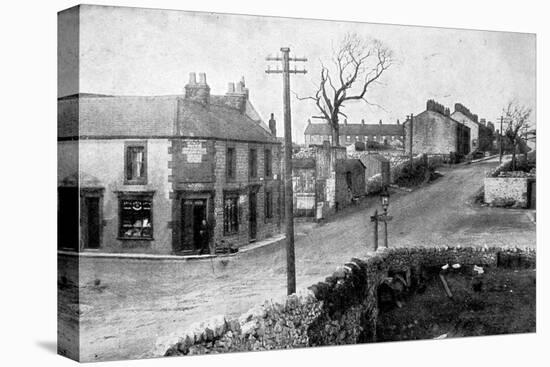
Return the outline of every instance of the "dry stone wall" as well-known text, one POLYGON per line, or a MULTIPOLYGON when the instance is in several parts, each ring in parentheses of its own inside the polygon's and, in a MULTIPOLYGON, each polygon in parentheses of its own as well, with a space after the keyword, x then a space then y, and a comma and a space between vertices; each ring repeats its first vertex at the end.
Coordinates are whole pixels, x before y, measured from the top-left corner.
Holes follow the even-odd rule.
POLYGON ((412 279, 425 267, 431 267, 457 263, 464 265, 477 265, 487 267, 494 267, 503 262, 516 266, 535 267, 536 261, 536 253, 534 249, 472 247, 462 248, 458 247, 450 248, 408 248, 382 249, 364 259, 353 259, 323 281, 311 286, 307 291, 290 296, 282 303, 269 302, 253 308, 238 318, 232 319, 219 316, 195 325, 185 332, 159 339, 156 348, 156 355, 186 355, 295 348, 314 346, 364 343, 376 341, 376 325, 379 312, 378 291, 390 274, 403 274, 403 278, 412 279))

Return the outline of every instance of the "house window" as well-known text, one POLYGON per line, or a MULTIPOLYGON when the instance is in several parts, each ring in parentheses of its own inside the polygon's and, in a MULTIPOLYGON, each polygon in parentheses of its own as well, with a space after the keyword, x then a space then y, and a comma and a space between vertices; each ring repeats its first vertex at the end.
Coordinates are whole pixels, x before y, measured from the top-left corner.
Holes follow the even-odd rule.
POLYGON ((346 136, 346 142, 350 142, 351 138, 350 136, 346 136))
POLYGON ((147 184, 147 164, 146 166, 147 159, 146 142, 132 142, 130 143, 126 143, 125 148, 125 184, 147 184))
POLYGON ((356 142, 359 142, 360 140, 360 136, 356 136, 355 139, 356 142))
POLYGON ((252 178, 256 178, 257 176, 257 150, 255 149, 250 149, 249 154, 249 177, 252 178))
POLYGON ((224 195, 224 219, 223 223, 224 227, 224 235, 234 234, 238 232, 238 199, 239 197, 237 193, 228 193, 224 195))
POLYGON ((119 194, 119 239, 125 239, 152 240, 153 236, 152 200, 153 194, 151 191, 146 193, 123 193, 119 194))
POLYGON ((235 148, 231 147, 227 148, 226 157, 226 178, 229 180, 235 180, 236 163, 235 148))
POLYGON ((270 191, 266 191, 265 194, 265 202, 264 206, 265 210, 265 217, 267 223, 267 219, 274 217, 273 216, 273 203, 272 192, 270 191))
POLYGON ((264 152, 264 167, 265 177, 267 178, 271 178, 272 174, 272 157, 271 150, 267 149, 264 152))

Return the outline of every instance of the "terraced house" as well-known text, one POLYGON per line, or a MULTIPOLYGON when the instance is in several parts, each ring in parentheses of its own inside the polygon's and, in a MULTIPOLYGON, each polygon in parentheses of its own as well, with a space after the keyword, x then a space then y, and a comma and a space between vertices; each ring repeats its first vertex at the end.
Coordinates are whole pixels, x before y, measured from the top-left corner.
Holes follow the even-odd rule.
MULTIPOLYGON (((368 124, 363 120, 359 123, 348 123, 346 118, 339 127, 339 142, 341 146, 347 146, 359 142, 375 142, 386 145, 397 140, 403 141, 405 132, 398 119, 396 124, 383 124, 381 120, 376 124, 368 124)), ((306 146, 317 144, 321 144, 325 141, 332 143, 332 130, 329 124, 325 122, 321 123, 313 123, 309 119, 304 133, 304 137, 306 146)))
POLYGON ((119 96, 83 94, 58 99, 59 248, 63 250, 168 254, 206 254, 277 235, 281 230, 281 201, 280 145, 275 136, 274 120, 269 130, 249 101, 249 92, 243 79, 237 83, 230 83, 226 95, 212 95, 204 74, 191 73, 184 95, 154 96, 119 96))

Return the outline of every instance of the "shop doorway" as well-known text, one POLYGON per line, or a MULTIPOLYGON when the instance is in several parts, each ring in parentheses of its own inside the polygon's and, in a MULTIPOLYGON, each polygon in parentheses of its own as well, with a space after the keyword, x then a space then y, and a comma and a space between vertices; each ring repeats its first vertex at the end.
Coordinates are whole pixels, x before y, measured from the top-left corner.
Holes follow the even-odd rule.
POLYGON ((181 236, 179 249, 176 251, 184 253, 209 253, 209 228, 207 220, 207 199, 181 199, 181 236))

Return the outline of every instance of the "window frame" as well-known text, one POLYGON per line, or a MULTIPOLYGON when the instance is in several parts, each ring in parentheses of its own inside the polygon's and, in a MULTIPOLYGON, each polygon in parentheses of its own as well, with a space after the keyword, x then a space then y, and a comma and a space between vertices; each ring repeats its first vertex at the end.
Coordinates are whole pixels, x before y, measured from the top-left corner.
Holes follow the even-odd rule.
POLYGON ((248 161, 248 165, 249 171, 248 173, 249 179, 257 179, 258 177, 258 153, 256 148, 249 148, 248 161))
POLYGON ((236 159, 237 161, 236 149, 234 146, 230 146, 226 148, 226 180, 228 181, 232 181, 236 180, 236 166, 237 168, 236 159), (231 157, 231 163, 229 160, 230 155, 231 157), (231 154, 229 153, 231 150, 231 154))
POLYGON ((117 192, 118 204, 118 226, 117 239, 121 240, 148 241, 153 241, 154 239, 154 191, 132 192, 125 191, 123 192, 117 192), (150 201, 149 218, 151 236, 142 236, 138 237, 134 236, 125 236, 123 233, 123 211, 124 213, 123 202, 124 200, 146 201, 150 201))
POLYGON ((124 184, 129 185, 146 185, 148 180, 147 149, 147 141, 129 141, 125 142, 124 149, 124 184), (143 177, 135 178, 128 178, 131 167, 129 165, 129 156, 131 148, 143 148, 143 167, 144 173, 143 177))
POLYGON ((266 223, 273 219, 273 191, 271 190, 265 190, 264 195, 264 215, 265 221, 266 223))
POLYGON ((266 179, 271 179, 273 175, 273 158, 272 150, 269 148, 265 148, 264 151, 264 175, 266 179))
POLYGON ((223 193, 223 235, 228 236, 235 235, 239 233, 240 218, 240 213, 239 200, 240 196, 238 192, 228 191, 223 193), (235 200, 235 209, 234 213, 235 217, 235 222, 232 226, 231 214, 226 211, 226 200, 235 200))

